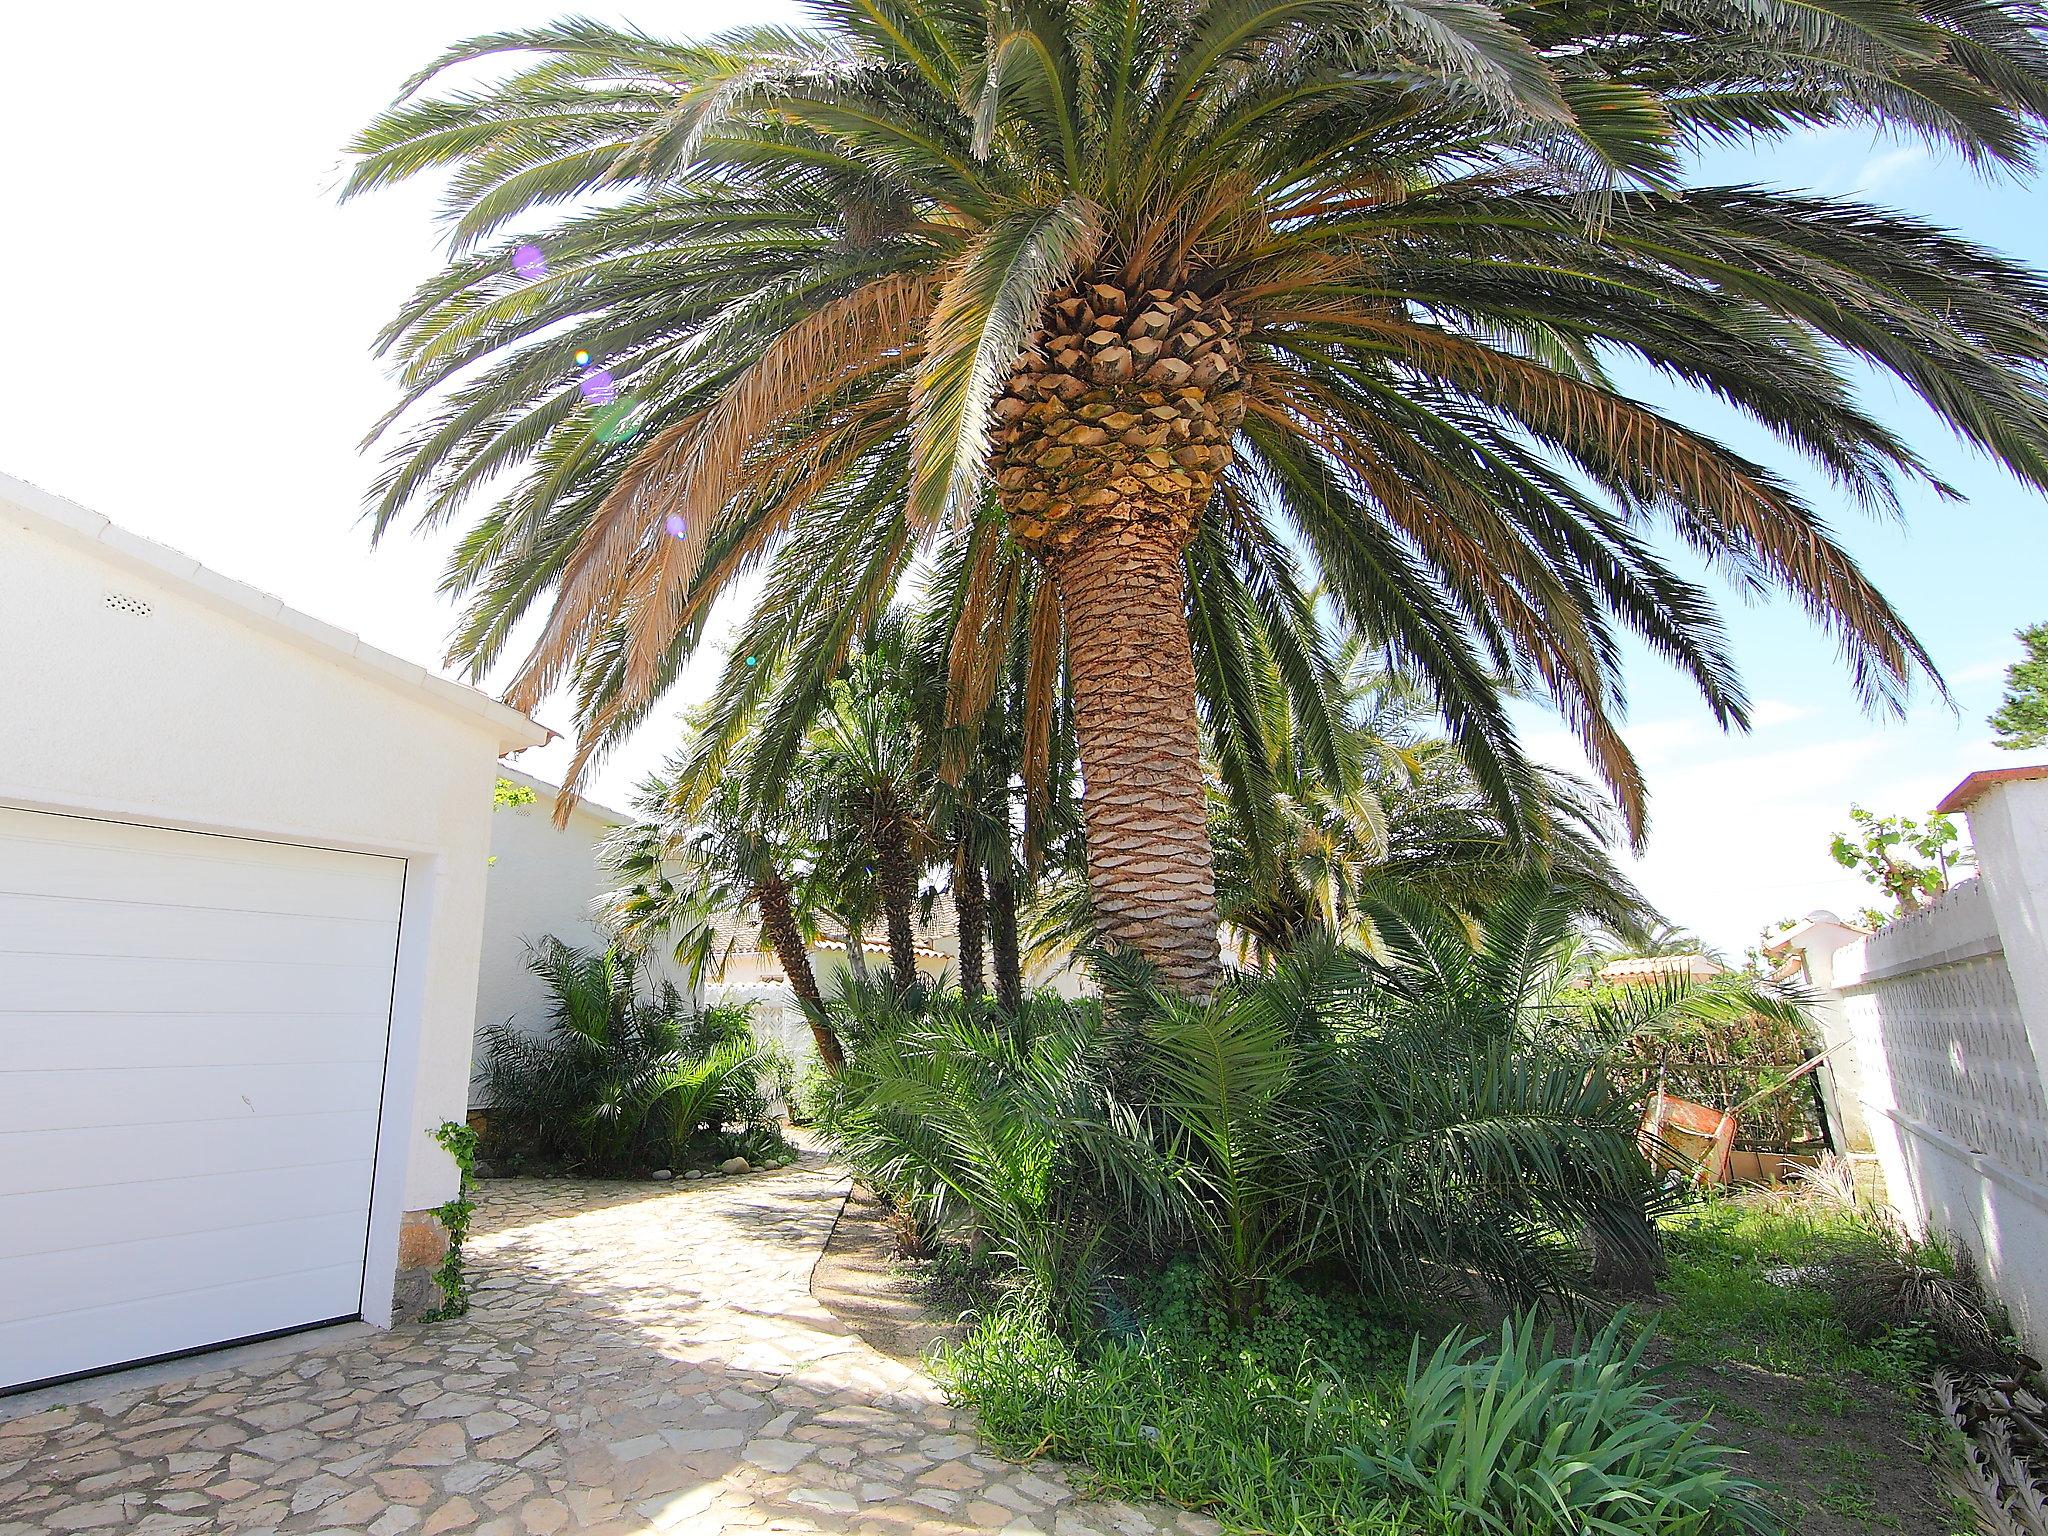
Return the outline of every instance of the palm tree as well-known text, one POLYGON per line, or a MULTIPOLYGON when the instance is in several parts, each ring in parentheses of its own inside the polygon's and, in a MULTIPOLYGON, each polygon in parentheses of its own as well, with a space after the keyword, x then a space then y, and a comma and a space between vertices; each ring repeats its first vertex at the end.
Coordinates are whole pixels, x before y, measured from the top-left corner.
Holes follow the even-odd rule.
POLYGON ((1504 822, 1447 740, 1429 731, 1431 713, 1411 681, 1378 665, 1368 648, 1352 641, 1339 648, 1334 751, 1326 755, 1303 727, 1264 660, 1266 715, 1260 740, 1237 746, 1262 760, 1258 775, 1216 771, 1210 781, 1210 823, 1223 919, 1242 945, 1267 964, 1318 929, 1347 942, 1374 948, 1371 903, 1382 897, 1422 898, 1475 922, 1504 887, 1536 870, 1584 915, 1612 925, 1635 926, 1649 919, 1651 909, 1607 854, 1614 830, 1583 783, 1553 770, 1538 773, 1526 824, 1504 822))
POLYGON ((1794 12, 1700 1, 1382 7, 1308 0, 821 1, 818 30, 749 29, 699 44, 576 19, 454 46, 358 137, 350 195, 446 167, 451 259, 382 333, 405 384, 372 520, 449 521, 489 481, 512 479, 462 537, 447 584, 469 600, 453 654, 483 671, 536 604, 547 617, 508 694, 524 706, 573 680, 580 719, 579 767, 638 722, 699 641, 715 599, 780 546, 773 574, 809 596, 806 644, 835 656, 941 528, 968 530, 981 632, 1003 639, 1004 550, 1034 563, 1058 599, 1033 651, 1065 662, 1082 764, 1089 880, 1102 929, 1193 994, 1218 976, 1217 917, 1203 794, 1191 597, 1222 566, 1255 593, 1306 549, 1340 615, 1427 679, 1458 747, 1490 796, 1525 804, 1533 785, 1500 700, 1500 677, 1543 687, 1576 729, 1637 836, 1646 824, 1643 780, 1617 729, 1619 635, 1630 631, 1688 674, 1724 727, 1747 719, 1713 599, 1659 552, 1655 528, 1749 590, 1787 592, 1838 640, 1864 702, 1896 707, 1925 651, 1800 494, 1768 469, 1614 387, 1609 362, 1631 358, 1729 400, 1863 503, 1894 508, 1921 461, 1857 402, 1846 359, 1894 375, 1962 436, 2035 486, 2048 486, 2048 289, 2039 275, 1919 222, 1851 201, 1685 181, 1686 154, 1701 143, 1850 121, 1946 144, 1975 165, 2025 167, 2048 102, 2048 65, 2028 4, 1857 0, 1794 12), (521 62, 480 84, 473 68, 511 54, 521 62))
POLYGON ((922 870, 938 852, 932 828, 936 787, 906 691, 898 682, 907 661, 900 627, 888 626, 875 629, 843 677, 833 683, 798 764, 799 795, 822 843, 846 843, 848 858, 858 851, 872 857, 896 986, 900 991, 915 985, 914 914, 922 870))
POLYGON ((649 779, 635 805, 645 819, 616 833, 607 848, 607 859, 620 884, 605 900, 605 917, 623 945, 642 946, 661 934, 676 940, 678 952, 707 949, 699 935, 717 933, 717 918, 737 908, 753 908, 811 1029, 820 1059, 828 1072, 838 1072, 846 1060, 812 967, 792 876, 797 856, 788 829, 730 785, 700 800, 679 792, 673 772, 649 779))

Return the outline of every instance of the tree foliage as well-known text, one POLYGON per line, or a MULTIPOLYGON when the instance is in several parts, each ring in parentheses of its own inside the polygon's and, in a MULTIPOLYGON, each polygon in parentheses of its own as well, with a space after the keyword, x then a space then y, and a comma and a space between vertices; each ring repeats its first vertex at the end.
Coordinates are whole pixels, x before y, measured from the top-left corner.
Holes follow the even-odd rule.
POLYGON ((2025 659, 2007 666, 2001 704, 1988 720, 1997 736, 2000 748, 2013 751, 2034 750, 2048 745, 2048 623, 2026 626, 2014 634, 2024 650, 2025 659))
MULTIPOLYGON (((465 605, 453 655, 479 673, 538 621, 510 695, 528 706, 562 684, 576 695, 578 780, 701 646, 712 604, 756 574, 778 643, 736 649, 722 692, 744 701, 793 663, 826 676, 935 540, 959 538, 968 594, 947 710, 967 721, 1016 633, 1028 632, 1025 740, 1038 740, 1074 639, 1035 580, 1023 499, 1048 494, 1043 454, 992 485, 991 432, 1094 290, 1172 311, 1172 342, 1215 368, 1182 384, 1213 443, 1142 446, 1145 425, 1079 426, 1196 497, 1179 556, 1200 688, 1212 726, 1240 709, 1228 645, 1241 613, 1283 611, 1299 550, 1333 611, 1424 679, 1477 783, 1517 825, 1536 784, 1502 702, 1502 678, 1554 699, 1640 838, 1647 791, 1619 730, 1623 638, 1635 637, 1690 678, 1717 722, 1740 727, 1749 710, 1714 600, 1672 552, 1681 549, 1749 594, 1785 593, 1839 641, 1861 698, 1895 705, 1926 652, 1791 480, 1614 386, 1613 362, 1633 361, 1730 404, 1862 505, 1893 509, 1925 465, 1857 399, 1857 364, 1904 382, 1955 432, 2035 487, 2048 485, 2048 289, 2038 274, 1924 223, 1855 201, 1696 180, 1698 147, 1850 122, 1936 143, 1987 169, 2030 165, 2048 94, 2037 8, 2025 1, 1846 0, 1817 10, 1685 0, 1437 5, 1069 0, 972 8, 937 0, 825 0, 815 30, 752 28, 681 43, 581 19, 468 40, 431 62, 357 139, 349 194, 442 174, 450 257, 381 334, 403 392, 375 434, 388 450, 372 522, 464 523, 445 585, 465 605)), ((1071 338, 1109 373, 1131 349, 1091 334, 1071 338)))
POLYGON ((1880 815, 1854 804, 1850 810, 1852 829, 1834 834, 1829 852, 1838 864, 1857 873, 1895 902, 1897 915, 1911 914, 1948 889, 1953 870, 1968 857, 1961 848, 1953 819, 1937 814, 1921 822, 1905 816, 1880 815))

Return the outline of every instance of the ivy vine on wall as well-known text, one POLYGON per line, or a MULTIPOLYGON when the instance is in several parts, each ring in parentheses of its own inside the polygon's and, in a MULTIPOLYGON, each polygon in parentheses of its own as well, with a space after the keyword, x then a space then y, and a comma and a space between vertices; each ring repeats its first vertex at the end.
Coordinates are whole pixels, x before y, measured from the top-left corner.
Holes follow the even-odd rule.
POLYGON ((460 1174, 456 1197, 432 1210, 448 1234, 448 1247, 432 1278, 443 1296, 442 1303, 424 1316, 422 1322, 434 1322, 465 1315, 470 1305, 464 1270, 463 1249, 475 1207, 469 1196, 478 1138, 476 1130, 461 1122, 445 1121, 429 1134, 455 1160, 460 1174))

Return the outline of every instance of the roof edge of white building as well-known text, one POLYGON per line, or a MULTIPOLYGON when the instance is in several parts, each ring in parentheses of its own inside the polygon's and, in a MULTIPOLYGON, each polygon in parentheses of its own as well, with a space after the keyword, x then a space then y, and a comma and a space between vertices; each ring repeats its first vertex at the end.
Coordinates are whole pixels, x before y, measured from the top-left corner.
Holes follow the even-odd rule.
POLYGON ((496 729, 501 752, 514 752, 545 743, 554 733, 524 713, 481 690, 443 678, 420 665, 371 646, 359 636, 287 606, 281 599, 208 568, 182 552, 132 533, 76 502, 0 471, 0 503, 9 519, 30 531, 93 550, 110 563, 172 587, 220 611, 231 614, 307 652, 332 661, 392 689, 420 694, 445 712, 482 721, 496 729))

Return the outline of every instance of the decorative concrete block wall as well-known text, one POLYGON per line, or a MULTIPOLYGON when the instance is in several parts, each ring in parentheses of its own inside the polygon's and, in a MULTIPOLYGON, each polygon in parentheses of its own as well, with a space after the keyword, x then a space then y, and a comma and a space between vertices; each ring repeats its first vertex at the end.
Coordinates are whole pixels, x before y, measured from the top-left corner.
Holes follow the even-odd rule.
POLYGON ((2037 1355, 2048 1343, 2048 993, 2048 765, 1973 775, 1943 802, 1942 811, 1968 813, 1981 872, 1923 910, 1855 943, 1826 939, 1806 950, 1808 973, 1829 982, 1826 1000, 1847 1030, 1851 1047, 1831 1060, 1841 1096, 1855 1099, 1884 1172, 1887 1194, 1910 1230, 1944 1232, 1967 1249, 2012 1310, 2037 1355))

